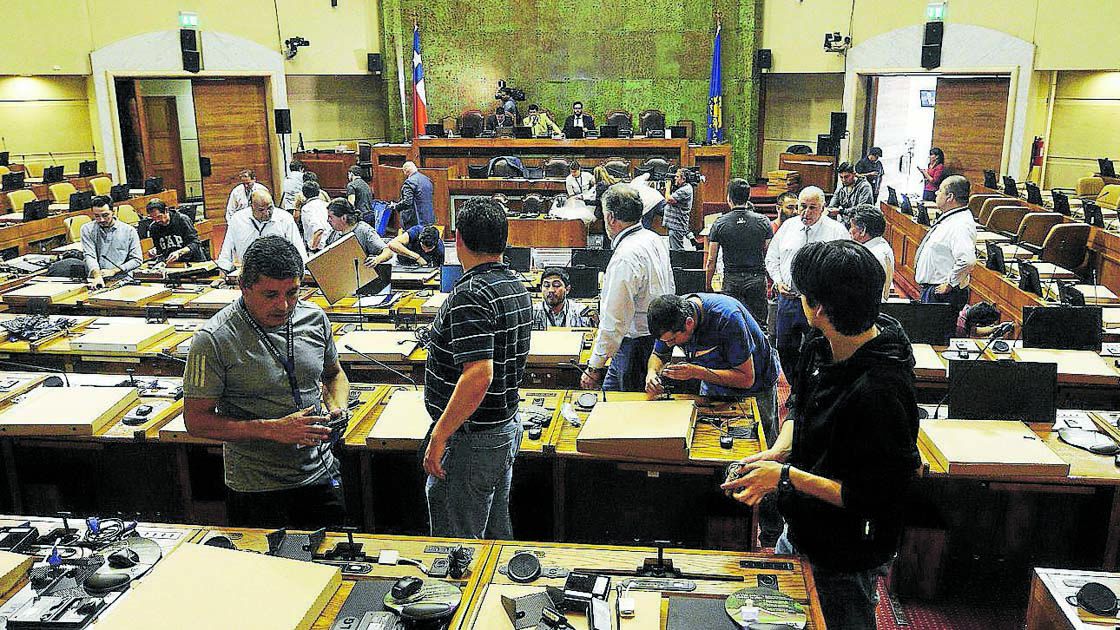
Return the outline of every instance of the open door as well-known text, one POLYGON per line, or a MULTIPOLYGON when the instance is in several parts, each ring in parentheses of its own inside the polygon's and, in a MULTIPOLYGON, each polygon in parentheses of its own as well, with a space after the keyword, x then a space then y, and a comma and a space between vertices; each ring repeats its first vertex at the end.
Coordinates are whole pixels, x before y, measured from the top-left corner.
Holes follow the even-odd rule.
POLYGON ((1001 170, 1010 80, 1006 77, 937 77, 932 146, 941 148, 945 153, 946 165, 951 172, 962 174, 975 184, 983 181, 983 171, 987 169, 1001 170))
POLYGON ((142 96, 138 86, 136 92, 137 117, 141 141, 144 177, 162 177, 164 188, 176 190, 181 200, 186 197, 180 132, 176 100, 175 96, 142 96))
POLYGON ((229 193, 237 183, 237 174, 244 169, 253 169, 258 182, 272 191, 275 201, 279 203, 279 191, 275 190, 272 179, 272 160, 264 78, 228 78, 224 79, 193 79, 192 83, 202 175, 203 193, 207 216, 222 222, 229 193))

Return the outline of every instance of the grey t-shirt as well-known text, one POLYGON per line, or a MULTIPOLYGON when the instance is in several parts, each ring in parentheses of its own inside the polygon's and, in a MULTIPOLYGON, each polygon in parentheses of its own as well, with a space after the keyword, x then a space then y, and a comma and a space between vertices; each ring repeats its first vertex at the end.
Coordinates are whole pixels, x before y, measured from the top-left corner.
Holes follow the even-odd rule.
POLYGON ((666 204, 663 222, 667 230, 678 232, 687 232, 690 224, 690 216, 693 204, 693 188, 691 184, 686 183, 674 191, 671 196, 677 201, 676 205, 666 204))
MULTIPOLYGON (((385 242, 369 224, 363 221, 360 221, 354 226, 353 233, 367 256, 374 256, 382 252, 387 246, 385 242)), ((328 246, 341 239, 345 234, 333 230, 328 237, 325 246, 328 246)))
MULTIPOLYGON (((249 321, 241 299, 222 309, 203 325, 192 340, 183 381, 185 398, 216 398, 218 414, 242 420, 279 418, 297 411, 297 406, 284 368, 263 342, 249 321)), ((338 464, 328 446, 302 447, 263 440, 224 443, 225 485, 238 492, 256 492, 280 490, 308 485, 338 474, 338 464)), ((313 413, 320 411, 320 385, 324 369, 335 364, 338 356, 327 317, 323 310, 309 302, 299 301, 292 317, 297 381, 303 406, 314 406, 313 413)), ((286 325, 271 329, 263 328, 277 351, 287 357, 286 325)))
POLYGON ((371 188, 364 180, 358 178, 352 180, 347 184, 346 191, 347 196, 354 195, 354 200, 353 204, 360 217, 372 210, 372 202, 373 198, 371 188))

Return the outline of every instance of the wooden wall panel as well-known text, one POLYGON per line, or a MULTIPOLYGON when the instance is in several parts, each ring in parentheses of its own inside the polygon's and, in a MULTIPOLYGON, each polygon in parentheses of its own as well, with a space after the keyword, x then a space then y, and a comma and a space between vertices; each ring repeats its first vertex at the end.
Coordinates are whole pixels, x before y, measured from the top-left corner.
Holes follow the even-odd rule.
POLYGON ((947 166, 954 172, 962 174, 973 182, 982 182, 984 169, 993 169, 1001 173, 1001 160, 1003 151, 1007 104, 1010 81, 1008 77, 989 77, 967 78, 939 77, 937 81, 936 103, 932 146, 941 148, 945 152, 947 166))

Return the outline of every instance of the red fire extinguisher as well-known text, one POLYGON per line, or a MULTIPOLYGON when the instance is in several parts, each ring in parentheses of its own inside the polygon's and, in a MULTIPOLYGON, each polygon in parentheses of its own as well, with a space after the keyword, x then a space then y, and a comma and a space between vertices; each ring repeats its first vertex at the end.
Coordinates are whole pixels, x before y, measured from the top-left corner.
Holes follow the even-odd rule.
POLYGON ((1040 167, 1043 165, 1044 155, 1044 139, 1040 136, 1035 136, 1032 144, 1031 157, 1031 167, 1040 167))

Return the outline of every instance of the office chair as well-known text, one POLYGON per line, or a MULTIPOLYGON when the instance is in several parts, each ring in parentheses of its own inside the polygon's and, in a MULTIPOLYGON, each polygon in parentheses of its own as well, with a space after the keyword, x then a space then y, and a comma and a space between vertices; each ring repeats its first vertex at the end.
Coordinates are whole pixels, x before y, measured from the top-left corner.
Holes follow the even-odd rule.
POLYGON ((129 225, 135 226, 140 222, 140 217, 133 207, 128 204, 123 204, 116 207, 117 219, 129 225))
POLYGON ((557 157, 545 159, 542 166, 546 178, 566 178, 570 171, 569 163, 568 159, 557 157))
POLYGON ((1052 227, 1042 246, 1040 260, 1077 272, 1084 277, 1084 272, 1078 272, 1087 268, 1088 256, 1088 241, 1092 230, 1087 223, 1063 223, 1052 227))
POLYGON ((602 165, 611 176, 620 179, 628 179, 630 176, 630 170, 631 166, 628 160, 621 158, 609 158, 604 161, 602 165))
POLYGON ((987 224, 989 216, 995 208, 1000 207, 1017 206, 1020 202, 1016 199, 1000 196, 998 197, 992 197, 985 199, 981 205, 981 209, 976 221, 983 225, 987 224))
POLYGON ((633 117, 627 110, 609 110, 606 114, 603 125, 613 125, 619 127, 620 135, 628 134, 632 135, 633 131, 633 117))
POLYGON ((994 209, 988 217, 988 221, 985 226, 988 231, 1001 232, 1010 234, 1017 232, 1024 218, 1028 213, 1028 209, 1020 206, 1002 206, 994 209))
POLYGON ((813 154, 814 149, 808 145, 802 144, 795 144, 788 147, 787 146, 786 153, 800 155, 809 155, 813 154))
POLYGON ((674 172, 676 168, 674 164, 663 158, 650 158, 637 167, 634 172, 636 177, 644 174, 649 173, 651 180, 662 180, 666 178, 670 172, 674 172))
POLYGON ((652 129, 656 129, 665 130, 665 117, 664 113, 656 109, 648 109, 640 112, 638 117, 639 125, 639 133, 644 136, 652 129))
POLYGON ((545 200, 543 196, 538 193, 529 193, 522 198, 522 213, 541 214, 547 213, 552 203, 545 200))
POLYGON ((105 196, 109 195, 113 185, 112 180, 108 177, 96 177, 89 180, 89 183, 93 191, 95 196, 105 196))
POLYGON ((1111 184, 1103 187, 1097 197, 1096 202, 1099 207, 1114 210, 1120 209, 1120 185, 1111 184))
POLYGON ((1094 198, 1099 195, 1105 184, 1103 178, 1092 176, 1079 178, 1076 187, 1076 195, 1081 198, 1094 198))
POLYGON ((78 191, 70 182, 59 182, 49 186, 52 201, 55 203, 69 203, 70 195, 78 191))
POLYGON ((70 243, 75 243, 80 241, 81 237, 80 231, 81 227, 92 220, 90 216, 82 214, 64 218, 64 225, 66 226, 69 240, 70 243))
POLYGON ((1037 254, 1042 250, 1043 244, 1053 227, 1062 223, 1063 219, 1062 214, 1051 212, 1030 212, 1024 216, 1017 231, 1016 240, 1019 245, 1037 254))
POLYGON ((484 129, 484 121, 485 119, 481 111, 477 109, 468 109, 463 111, 459 118, 459 130, 469 126, 474 127, 480 131, 484 129))
POLYGON ((29 202, 37 200, 35 193, 30 189, 19 189, 8 193, 8 198, 12 208, 12 212, 22 212, 24 205, 29 202))

